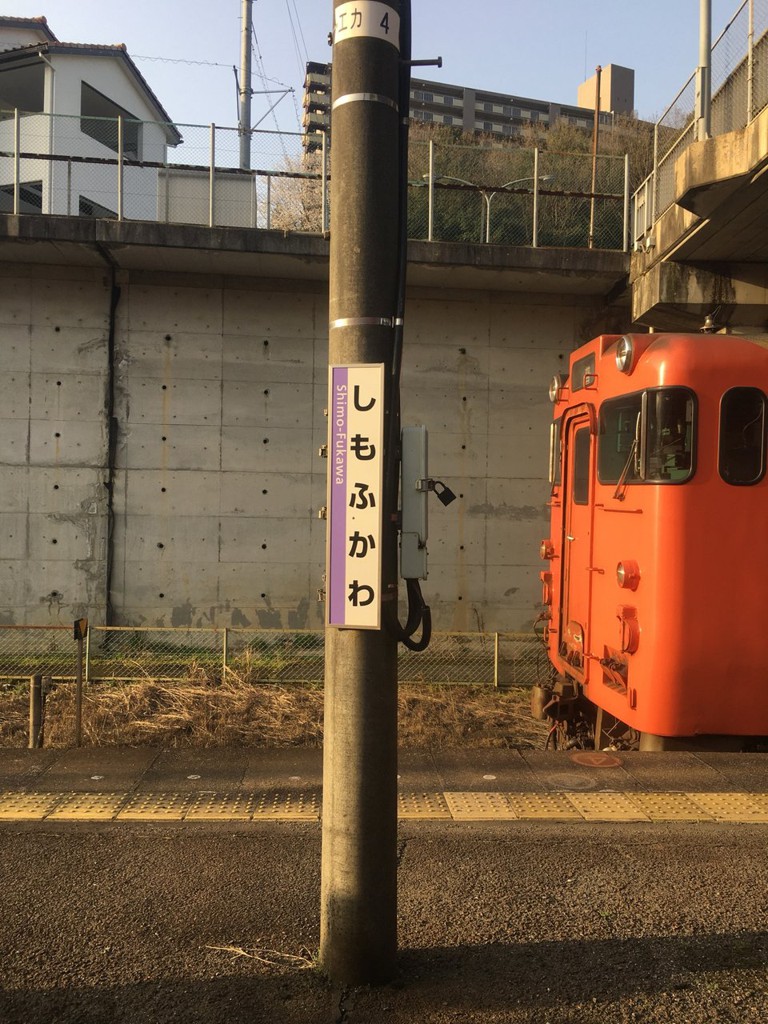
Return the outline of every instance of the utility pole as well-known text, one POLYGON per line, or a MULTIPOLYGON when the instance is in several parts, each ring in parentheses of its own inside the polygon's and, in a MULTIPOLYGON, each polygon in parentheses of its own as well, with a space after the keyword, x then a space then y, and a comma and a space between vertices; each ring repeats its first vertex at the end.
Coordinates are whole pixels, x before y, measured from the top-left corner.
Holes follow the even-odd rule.
POLYGON ((700 0, 699 53, 699 65, 696 78, 696 141, 704 141, 710 137, 711 129, 711 0, 700 0))
MULTIPOLYGON (((401 0, 347 2, 334 0, 332 100, 333 166, 331 189, 329 313, 329 366, 384 364, 384 492, 378 497, 381 514, 381 585, 377 599, 396 608, 397 592, 396 484, 392 489, 394 451, 388 442, 395 398, 391 377, 398 277, 398 208, 400 25, 401 0)), ((393 977, 396 959, 397 837, 397 641, 383 629, 326 627, 325 712, 320 961, 332 980, 341 984, 383 983, 393 977)), ((346 475, 353 486, 355 467, 351 462, 346 475)), ((345 604, 354 596, 345 582, 345 604)))
POLYGON ((253 0, 242 0, 242 20, 241 55, 239 93, 240 169, 249 170, 251 166, 251 101, 252 97, 251 82, 252 10, 253 0))

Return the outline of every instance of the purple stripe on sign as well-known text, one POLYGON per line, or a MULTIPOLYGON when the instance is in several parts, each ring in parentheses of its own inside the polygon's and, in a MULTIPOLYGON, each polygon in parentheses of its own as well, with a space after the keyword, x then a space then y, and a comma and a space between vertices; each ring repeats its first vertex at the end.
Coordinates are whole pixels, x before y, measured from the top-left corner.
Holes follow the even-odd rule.
POLYGON ((334 625, 344 625, 346 612, 346 554, 348 474, 348 367, 333 367, 332 372, 332 383, 331 390, 329 471, 331 475, 330 500, 330 516, 329 599, 329 624, 334 625))

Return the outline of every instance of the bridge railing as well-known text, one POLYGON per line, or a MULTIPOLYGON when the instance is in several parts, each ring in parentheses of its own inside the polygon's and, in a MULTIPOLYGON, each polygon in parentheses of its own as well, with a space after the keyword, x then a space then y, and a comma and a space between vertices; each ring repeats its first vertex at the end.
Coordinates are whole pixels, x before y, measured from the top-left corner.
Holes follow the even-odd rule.
MULTIPOLYGON (((329 226, 331 157, 327 144, 309 150, 301 133, 253 131, 251 141, 251 169, 239 168, 240 134, 237 128, 138 121, 126 118, 102 118, 0 110, 0 212, 75 216, 221 227, 239 227, 322 233, 329 226)), ((624 157, 599 156, 593 187, 591 154, 542 152, 514 144, 478 140, 474 145, 413 143, 409 179, 409 237, 417 240, 624 249, 628 246, 628 197, 624 157)))
MULTIPOLYGON (((711 59, 712 96, 711 103, 711 135, 715 136, 744 128, 768 105, 768 0, 742 0, 733 16, 713 45, 711 59)), ((632 196, 632 241, 638 248, 659 217, 675 202, 675 161, 696 138, 696 76, 694 72, 655 123, 653 170, 632 196)))

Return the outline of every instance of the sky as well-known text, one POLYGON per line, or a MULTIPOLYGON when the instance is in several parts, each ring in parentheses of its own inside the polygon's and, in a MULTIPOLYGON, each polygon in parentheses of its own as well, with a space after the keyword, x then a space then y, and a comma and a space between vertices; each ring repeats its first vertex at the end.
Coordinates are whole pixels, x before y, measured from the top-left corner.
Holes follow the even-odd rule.
MULTIPOLYGON (((413 0, 413 59, 443 58, 443 66, 416 69, 416 77, 518 96, 575 104, 579 84, 594 73, 596 65, 618 64, 635 69, 635 103, 639 116, 653 121, 671 102, 698 63, 700 0, 475 0, 474 4, 452 0, 413 0)), ((84 43, 124 43, 171 118, 179 124, 237 125, 237 97, 233 67, 240 64, 241 0, 19 0, 6 0, 0 14, 24 17, 46 15, 50 27, 61 41, 84 43)), ((272 130, 300 131, 305 60, 325 62, 332 57, 326 38, 332 22, 333 0, 254 0, 255 48, 253 90, 293 88, 293 93, 253 96, 253 123, 272 130), (278 100, 271 114, 268 106, 278 100)), ((712 32, 715 39, 740 7, 739 0, 712 0, 712 32)))

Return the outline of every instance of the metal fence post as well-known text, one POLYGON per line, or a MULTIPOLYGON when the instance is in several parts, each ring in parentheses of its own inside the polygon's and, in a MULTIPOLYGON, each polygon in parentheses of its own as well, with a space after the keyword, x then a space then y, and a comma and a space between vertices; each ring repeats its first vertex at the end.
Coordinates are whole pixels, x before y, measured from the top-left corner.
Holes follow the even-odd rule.
POLYGON ((271 185, 272 175, 268 171, 267 176, 266 199, 266 228, 268 231, 271 227, 271 185))
POLYGON ((209 227, 214 227, 215 187, 215 135, 216 127, 214 123, 210 123, 210 158, 209 181, 209 227))
POLYGON ((225 627, 223 633, 222 667, 222 681, 224 681, 226 677, 228 666, 228 637, 229 631, 227 627, 225 627))
POLYGON ((533 171, 534 175, 533 186, 533 208, 532 217, 533 221, 532 230, 532 247, 538 247, 538 219, 539 197, 539 150, 537 146, 534 149, 534 166, 533 171))
POLYGON ((494 636, 494 688, 499 688, 499 633, 495 631, 494 636))
POLYGON ((41 744, 42 706, 42 675, 36 674, 30 677, 29 706, 29 730, 28 749, 38 749, 41 744))
POLYGON ((430 139, 428 146, 428 236, 427 241, 433 241, 434 227, 434 140, 430 139))
POLYGON ((748 67, 747 90, 747 124, 751 123, 753 116, 753 109, 754 101, 753 97, 754 85, 754 0, 749 0, 748 7, 748 67))
POLYGON ((657 196, 658 168, 659 125, 657 121, 654 127, 653 154, 653 166, 651 178, 651 196, 650 219, 650 226, 652 227, 656 220, 657 196))
POLYGON ((13 186, 14 190, 13 199, 13 211, 14 215, 18 215, 20 211, 20 113, 18 108, 14 109, 14 153, 13 186))
POLYGON ((119 115, 117 120, 118 140, 118 167, 117 190, 117 220, 122 222, 124 214, 124 119, 122 115, 119 115))
POLYGON ((629 154, 625 154, 624 159, 624 194, 623 217, 623 245, 622 250, 625 252, 629 251, 630 225, 630 200, 629 177, 629 154))
POLYGON ((90 644, 91 630, 89 627, 85 640, 85 653, 84 676, 85 685, 88 685, 90 681, 90 644))

